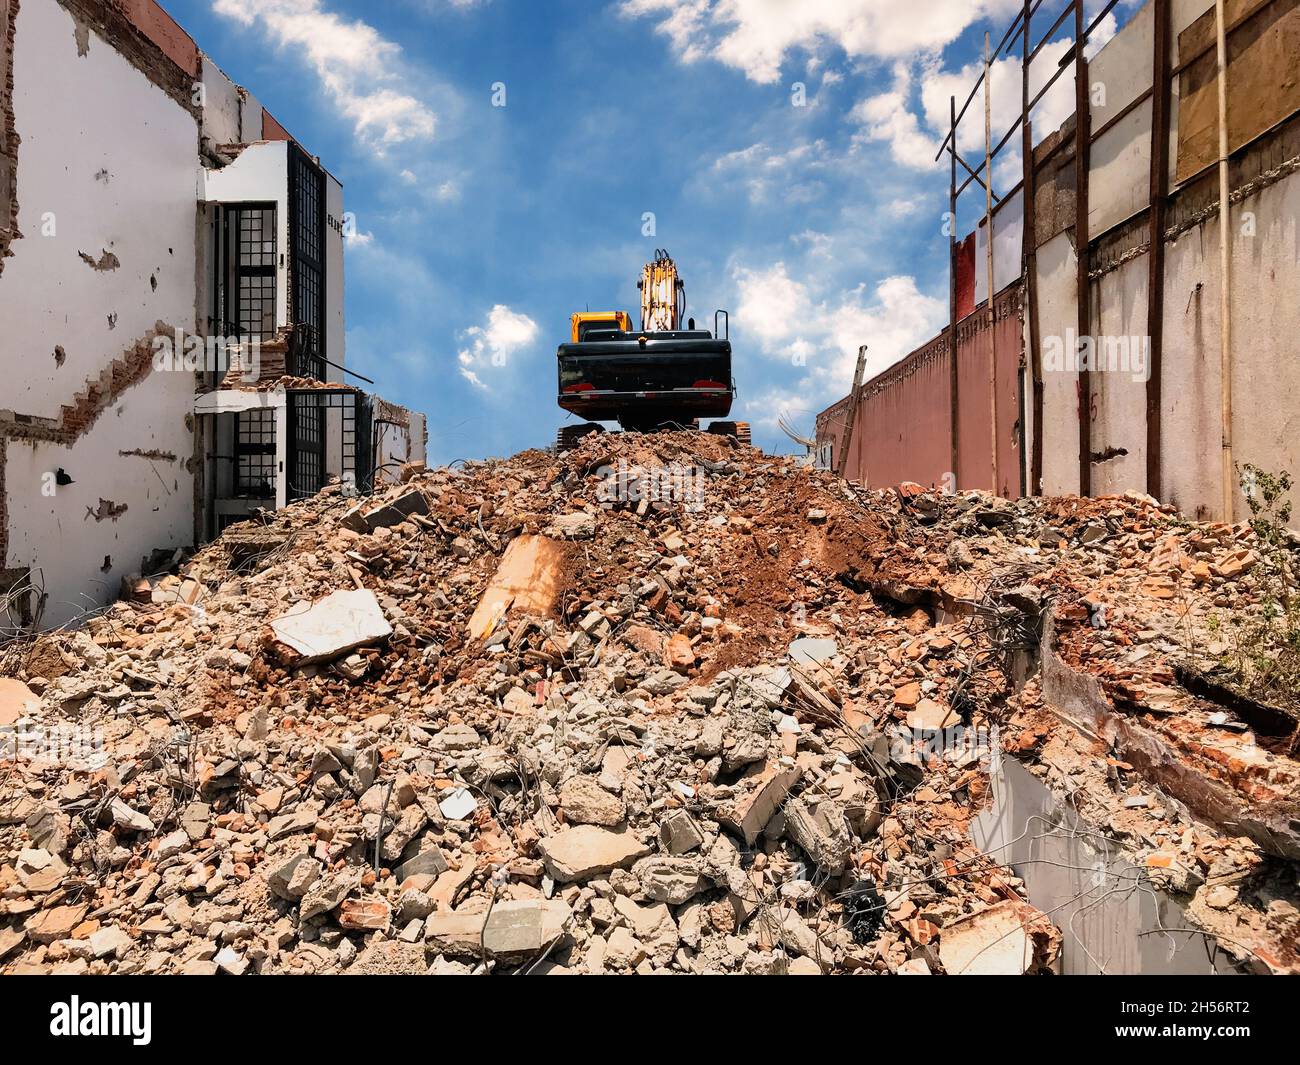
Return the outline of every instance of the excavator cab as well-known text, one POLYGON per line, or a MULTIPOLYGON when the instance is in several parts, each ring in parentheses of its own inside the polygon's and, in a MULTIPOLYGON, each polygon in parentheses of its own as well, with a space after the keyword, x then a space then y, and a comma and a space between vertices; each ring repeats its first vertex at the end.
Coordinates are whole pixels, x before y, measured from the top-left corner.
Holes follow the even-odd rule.
MULTIPOLYGON (((728 337, 716 335, 719 315, 715 316, 715 333, 695 328, 693 318, 681 328, 685 305, 684 285, 667 251, 656 251, 655 261, 646 265, 639 286, 642 299, 641 329, 633 330, 627 312, 584 312, 572 315, 570 342, 558 346, 558 406, 585 420, 580 424, 561 427, 556 444, 563 451, 588 433, 605 431, 600 422, 616 421, 623 430, 644 432, 664 428, 699 428, 700 419, 726 417, 736 394, 731 371, 731 346, 728 337)), ((714 422, 708 431, 737 437, 748 443, 748 426, 743 423, 714 422)))

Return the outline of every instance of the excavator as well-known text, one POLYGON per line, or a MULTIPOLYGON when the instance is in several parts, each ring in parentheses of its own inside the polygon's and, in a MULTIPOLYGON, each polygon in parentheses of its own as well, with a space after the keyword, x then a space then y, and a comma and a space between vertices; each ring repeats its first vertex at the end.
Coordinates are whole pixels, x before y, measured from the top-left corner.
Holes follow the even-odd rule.
MULTIPOLYGON (((641 296, 641 327, 634 331, 629 313, 622 311, 579 312, 571 315, 571 341, 558 345, 558 406, 584 420, 558 429, 556 445, 559 451, 568 450, 587 434, 606 431, 601 422, 614 421, 627 432, 648 432, 664 429, 701 429, 701 419, 727 417, 735 397, 727 312, 715 311, 714 332, 697 328, 692 317, 681 325, 685 310, 685 286, 668 251, 656 248, 654 261, 645 265, 638 286, 641 296)), ((750 443, 749 423, 713 420, 705 431, 750 443)))

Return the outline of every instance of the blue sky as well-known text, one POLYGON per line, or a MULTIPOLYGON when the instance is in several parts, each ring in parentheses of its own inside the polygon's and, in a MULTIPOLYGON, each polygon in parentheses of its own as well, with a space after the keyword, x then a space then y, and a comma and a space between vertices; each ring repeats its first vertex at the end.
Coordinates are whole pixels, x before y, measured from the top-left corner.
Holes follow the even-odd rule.
MULTIPOLYGON (((672 252, 687 283, 688 312, 709 323, 715 307, 729 309, 739 399, 732 416, 753 422, 756 442, 770 450, 797 450, 775 427, 778 414, 809 431, 816 411, 847 391, 858 344, 870 344, 869 374, 879 371, 936 333, 947 319, 946 164, 932 162, 951 93, 963 99, 975 76, 985 28, 998 41, 1020 0, 164 0, 165 5, 228 74, 251 91, 340 181, 357 229, 346 258, 347 361, 387 398, 427 413, 431 462, 505 454, 550 443, 566 415, 555 406, 554 354, 574 310, 624 308, 637 317, 639 268, 659 246, 672 252), (654 235, 643 234, 647 212, 654 215, 654 235)), ((1019 60, 994 71, 995 126, 1019 111, 1019 60)), ((1067 75, 1035 114, 1035 129, 1050 130, 1072 111, 1072 81, 1067 75)), ((983 146, 982 115, 963 126, 961 142, 973 160, 983 146)), ((1094 51, 1134 6, 1126 0, 1105 23, 1094 51)), ((1013 153, 995 173, 1008 188, 1021 164, 1013 153)), ((969 231, 983 200, 971 195, 959 228, 969 231)), ((1046 77, 1069 35, 1034 65, 1046 77)))

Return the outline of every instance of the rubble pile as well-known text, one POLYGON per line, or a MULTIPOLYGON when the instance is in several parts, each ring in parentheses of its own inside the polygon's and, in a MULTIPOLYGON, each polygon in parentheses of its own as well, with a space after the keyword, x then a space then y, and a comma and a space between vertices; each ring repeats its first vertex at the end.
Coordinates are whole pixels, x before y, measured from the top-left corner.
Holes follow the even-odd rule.
POLYGON ((970 822, 987 805, 997 738, 1056 789, 1075 795, 1172 890, 1192 897, 1191 914, 1254 962, 1289 927, 1296 884, 1286 825, 1298 775, 1291 741, 1180 687, 1171 673, 1217 602, 1250 595, 1244 531, 1185 523, 1146 499, 1003 501, 975 492, 944 498, 914 486, 877 494, 719 436, 670 433, 587 436, 575 450, 407 473, 406 483, 358 501, 337 484, 256 524, 238 524, 162 583, 127 587, 123 601, 80 627, 0 649, 0 720, 21 742, 0 771, 0 971, 78 973, 937 973, 1050 971, 1059 964, 1064 931, 1028 900, 1023 881, 971 841, 970 822), (1235 831, 1160 791, 1114 744, 1066 726, 1045 701, 1050 662, 1037 674, 1044 627, 1059 667, 1086 671, 1103 697, 1204 774, 1218 808, 1255 818, 1235 831))

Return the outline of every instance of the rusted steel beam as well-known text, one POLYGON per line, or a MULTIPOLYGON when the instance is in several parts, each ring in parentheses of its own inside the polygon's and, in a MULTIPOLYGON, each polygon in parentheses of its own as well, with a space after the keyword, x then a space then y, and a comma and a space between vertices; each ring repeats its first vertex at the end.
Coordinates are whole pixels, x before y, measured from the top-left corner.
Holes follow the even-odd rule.
MULTIPOLYGON (((973 170, 958 152, 957 160, 970 176, 958 190, 958 196, 969 185, 972 180, 976 181, 981 187, 988 191, 988 187, 977 171, 973 170)), ((1004 197, 999 197, 994 191, 993 198, 995 201, 1000 203, 1004 197)), ((981 164, 980 173, 985 169, 981 164)))
MULTIPOLYGON (((1085 57, 1086 36, 1083 20, 1083 0, 1074 0, 1076 97, 1076 122, 1075 169, 1076 183, 1075 224, 1077 267, 1077 343, 1091 335, 1088 216, 1089 144, 1090 108, 1087 61, 1085 57)), ((1080 367, 1078 374, 1079 476, 1079 495, 1091 495, 1091 382, 1088 370, 1080 367)))
MULTIPOLYGON (((957 268, 956 245, 957 192, 956 181, 956 152, 952 151, 950 163, 949 234, 950 298, 949 302, 950 316, 949 337, 950 359, 950 405, 951 467, 954 487, 958 486, 959 470, 959 389, 957 323, 957 268)), ((950 132, 951 141, 955 147, 957 118, 955 96, 950 96, 950 132)))
MULTIPOLYGON (((842 430, 839 459, 837 473, 842 479, 846 475, 848 463, 848 455, 852 440, 865 365, 867 345, 861 345, 858 352, 852 386, 849 396, 848 408, 842 430)), ((860 469, 858 479, 864 484, 868 483, 864 471, 860 469)))
POLYGON ((990 92, 992 55, 990 49, 990 37, 985 33, 985 80, 984 103, 985 167, 990 183, 986 188, 986 247, 987 295, 989 319, 989 361, 988 376, 990 391, 990 427, 992 491, 995 496, 1000 494, 998 442, 997 349, 995 331, 996 322, 995 305, 996 288, 995 280, 994 233, 992 178, 992 157, 991 96, 990 92))
MULTIPOLYGON (((1030 448, 1028 494, 1036 495, 1042 492, 1043 427, 1044 385, 1043 381, 1037 300, 1036 267, 1036 175, 1033 151, 1032 122, 1030 118, 1030 29, 1032 18, 1029 0, 1025 0, 1022 30, 1022 148, 1023 164, 1022 195, 1023 215, 1022 232, 1023 236, 1022 253, 1025 282, 1025 309, 1028 339, 1028 358, 1032 395, 1032 444, 1030 448)), ((1022 444, 1025 439, 1022 426, 1022 444)))
POLYGON ((1154 0, 1154 41, 1152 107, 1152 132, 1148 221, 1149 227, 1147 328, 1149 340, 1148 365, 1149 376, 1146 385, 1146 492, 1159 500, 1163 488, 1161 475, 1162 417, 1162 365, 1164 290, 1164 243, 1165 209, 1168 192, 1168 148, 1170 125, 1169 102, 1170 78, 1170 0, 1154 0))

